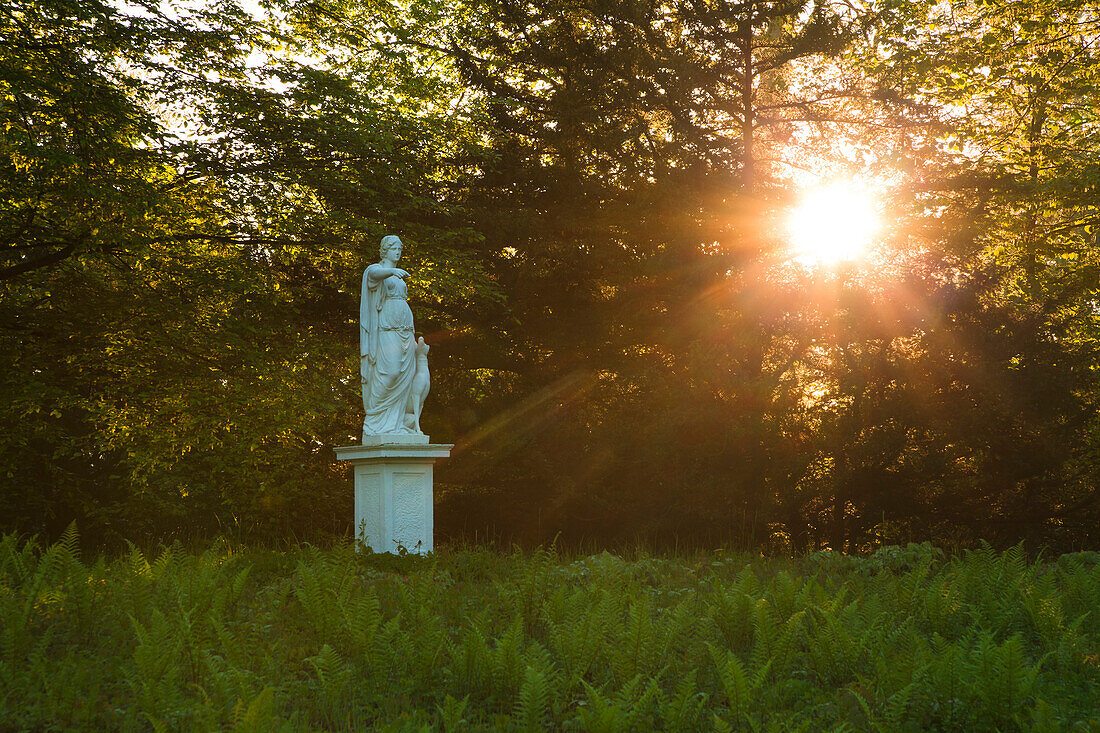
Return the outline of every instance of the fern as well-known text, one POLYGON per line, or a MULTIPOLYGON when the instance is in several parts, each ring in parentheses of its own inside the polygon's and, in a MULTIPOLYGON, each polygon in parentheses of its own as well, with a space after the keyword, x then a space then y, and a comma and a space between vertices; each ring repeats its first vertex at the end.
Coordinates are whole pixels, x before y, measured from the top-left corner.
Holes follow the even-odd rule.
POLYGON ((373 651, 373 644, 382 622, 381 607, 379 600, 373 593, 367 590, 359 597, 345 601, 341 606, 342 627, 350 643, 353 650, 370 655, 373 651))
POLYGON ((334 631, 336 622, 335 600, 330 590, 323 585, 316 568, 311 568, 299 562, 294 589, 295 595, 311 624, 313 630, 324 640, 328 640, 334 631))
POLYGON ((811 632, 807 640, 808 653, 811 661, 811 668, 823 682, 832 685, 837 685, 851 678, 862 655, 865 646, 847 630, 848 626, 833 608, 820 608, 812 605, 808 610, 813 621, 811 632))
POLYGON ((628 717, 625 710, 613 700, 606 698, 593 686, 586 682, 582 684, 586 692, 585 700, 578 706, 578 720, 581 729, 587 733, 619 733, 629 730, 627 723, 628 717))
POLYGON ((1025 656, 1023 643, 1020 635, 1014 635, 1000 645, 995 645, 989 636, 984 637, 976 650, 979 658, 978 662, 982 677, 977 688, 980 700, 991 719, 1000 720, 1011 720, 1018 714, 1031 695, 1039 667, 1028 664, 1025 656))
POLYGON ((613 656, 612 665, 617 681, 629 680, 650 667, 657 651, 654 624, 652 616, 652 606, 648 600, 644 599, 631 604, 627 612, 628 616, 626 627, 615 648, 618 652, 613 656))
POLYGON ((523 730, 540 730, 545 727, 550 711, 550 699, 551 695, 545 674, 533 666, 529 666, 525 669, 523 680, 518 693, 514 712, 514 718, 523 730))
POLYGON ((512 704, 523 676, 525 666, 523 658, 523 618, 517 615, 509 628, 490 655, 494 686, 502 703, 512 704))
POLYGON ((649 730, 654 728, 665 699, 660 686, 660 680, 664 673, 661 669, 652 677, 646 677, 640 674, 632 678, 616 691, 612 689, 608 691, 610 696, 610 709, 617 711, 612 717, 616 725, 626 730, 649 730))
POLYGON ((559 661, 570 685, 577 685, 595 664, 599 651, 604 644, 607 627, 608 611, 606 604, 593 607, 586 604, 587 594, 580 590, 567 594, 563 588, 554 594, 554 607, 544 606, 543 619, 549 648, 559 661))
POLYGON ((132 654, 132 667, 126 671, 126 682, 134 693, 139 711, 155 726, 165 724, 170 714, 185 707, 181 676, 181 642, 170 621, 157 609, 153 609, 148 627, 131 616, 130 620, 137 643, 132 654))
POLYGON ((737 588, 724 593, 722 589, 716 589, 716 596, 712 605, 710 618, 723 638, 726 647, 738 651, 747 652, 752 642, 753 597, 737 588))
POLYGON ((56 546, 64 552, 68 557, 79 560, 79 538, 76 521, 75 520, 70 523, 62 534, 56 546))
POLYGON ((708 646, 721 688, 725 695, 732 721, 736 723, 749 718, 751 702, 755 695, 762 687, 772 668, 772 663, 770 659, 750 675, 746 671, 740 659, 729 651, 720 650, 712 645, 708 646))
POLYGON ((442 703, 436 707, 440 724, 445 733, 452 733, 466 729, 469 723, 464 716, 469 700, 468 696, 459 701, 449 694, 446 694, 442 703))
POLYGON ((1091 696, 1100 623, 1100 565, 1079 556, 1055 563, 1027 562, 1020 551, 999 554, 987 548, 929 564, 932 553, 900 551, 869 559, 742 560, 640 556, 634 563, 611 555, 572 559, 553 553, 442 552, 429 559, 357 555, 349 542, 327 551, 305 546, 279 554, 218 545, 197 556, 172 546, 150 563, 135 547, 118 559, 80 563, 72 534, 50 547, 0 536, 0 718, 12 729, 317 729, 808 730, 857 729, 894 730, 1049 729, 1086 730, 1095 713, 1091 696))
POLYGON ((353 675, 353 670, 337 651, 325 643, 316 655, 305 659, 316 675, 315 696, 312 707, 314 715, 326 728, 347 727, 351 712, 349 696, 349 685, 353 675))
POLYGON ((316 655, 306 660, 313 668, 320 683, 320 689, 322 694, 329 698, 336 698, 346 687, 352 675, 352 671, 338 653, 329 644, 324 644, 316 655))
POLYGON ((663 727, 668 730, 675 731, 693 731, 699 729, 704 718, 703 713, 709 698, 706 693, 698 691, 695 670, 690 670, 678 683, 674 693, 665 705, 661 706, 661 716, 663 727))
POLYGON ((901 730, 906 722, 912 720, 910 709, 914 700, 918 696, 922 680, 916 679, 890 696, 886 703, 883 724, 877 727, 884 732, 901 730))
POLYGON ((276 728, 274 710, 274 693, 270 687, 266 687, 246 705, 242 700, 238 702, 233 711, 232 720, 232 733, 266 733, 276 728))
POLYGON ((28 566, 32 562, 36 551, 36 544, 33 538, 24 542, 17 534, 9 533, 0 537, 0 583, 5 587, 11 587, 21 585, 23 580, 28 574, 28 566))

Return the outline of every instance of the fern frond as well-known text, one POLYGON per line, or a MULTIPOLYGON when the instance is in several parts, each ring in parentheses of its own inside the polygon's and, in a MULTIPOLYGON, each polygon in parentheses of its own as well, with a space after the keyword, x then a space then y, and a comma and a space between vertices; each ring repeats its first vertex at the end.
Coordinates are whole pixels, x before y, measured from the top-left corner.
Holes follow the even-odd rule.
POLYGON ((737 656, 726 650, 720 650, 713 646, 708 644, 708 649, 715 667, 718 680, 725 695, 730 712, 732 721, 740 721, 747 715, 750 696, 754 687, 745 671, 743 664, 737 656))
POLYGON ((583 686, 586 692, 584 703, 578 707, 578 716, 581 729, 589 733, 618 733, 627 730, 627 715, 620 705, 604 696, 594 687, 586 682, 582 682, 583 686))
POLYGON ((533 666, 527 666, 525 670, 523 680, 517 696, 514 714, 518 724, 525 730, 540 730, 544 728, 549 717, 550 693, 545 674, 541 672, 533 666))
POLYGON ((237 733, 265 733, 272 730, 274 726, 274 693, 271 687, 266 687, 246 705, 241 700, 234 709, 232 732, 237 733))
POLYGON ((446 694, 442 703, 436 707, 439 721, 445 733, 452 733, 458 731, 465 730, 468 725, 468 721, 464 716, 469 700, 468 695, 460 701, 455 699, 452 695, 446 694))
POLYGON ((696 671, 693 669, 686 674, 677 685, 675 692, 668 701, 661 709, 661 718, 665 729, 673 731, 693 731, 699 729, 703 720, 703 712, 709 697, 704 693, 698 691, 696 681, 696 671))
POLYGON ((57 544, 69 557, 79 560, 79 537, 76 520, 73 520, 62 534, 57 544))

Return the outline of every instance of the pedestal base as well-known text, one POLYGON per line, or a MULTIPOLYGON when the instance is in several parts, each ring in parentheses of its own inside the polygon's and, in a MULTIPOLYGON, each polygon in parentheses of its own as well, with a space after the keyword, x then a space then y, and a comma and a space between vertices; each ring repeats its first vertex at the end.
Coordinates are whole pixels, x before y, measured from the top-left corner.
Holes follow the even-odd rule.
POLYGON ((436 460, 450 456, 451 444, 406 444, 388 443, 339 447, 335 449, 338 459, 352 463, 354 474, 355 531, 357 535, 372 551, 397 553, 402 550, 423 555, 433 551, 433 467, 436 460))
POLYGON ((368 434, 364 434, 362 438, 362 446, 368 446, 391 445, 424 445, 429 444, 429 436, 422 434, 413 434, 390 434, 384 435, 368 434))

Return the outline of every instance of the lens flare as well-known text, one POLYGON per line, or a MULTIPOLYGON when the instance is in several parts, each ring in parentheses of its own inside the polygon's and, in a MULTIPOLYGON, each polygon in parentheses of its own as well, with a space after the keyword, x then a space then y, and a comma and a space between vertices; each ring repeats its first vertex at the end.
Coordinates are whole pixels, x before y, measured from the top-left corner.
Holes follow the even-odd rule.
POLYGON ((808 266, 827 266, 858 258, 865 254, 880 228, 880 223, 872 196, 866 191, 848 182, 836 182, 808 191, 788 219, 788 230, 794 259, 808 266))

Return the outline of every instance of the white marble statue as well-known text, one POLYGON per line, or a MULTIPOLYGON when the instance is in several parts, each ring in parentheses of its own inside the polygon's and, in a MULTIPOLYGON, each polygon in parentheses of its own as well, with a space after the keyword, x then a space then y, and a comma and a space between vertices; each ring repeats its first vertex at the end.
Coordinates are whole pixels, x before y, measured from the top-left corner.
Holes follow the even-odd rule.
POLYGON ((407 302, 406 271, 395 266, 402 254, 402 242, 396 235, 388 235, 380 241, 380 262, 370 265, 363 274, 360 321, 361 378, 364 410, 363 435, 364 444, 374 441, 400 440, 397 436, 422 436, 419 418, 430 384, 427 362, 428 347, 422 338, 415 340, 413 317, 407 302))

